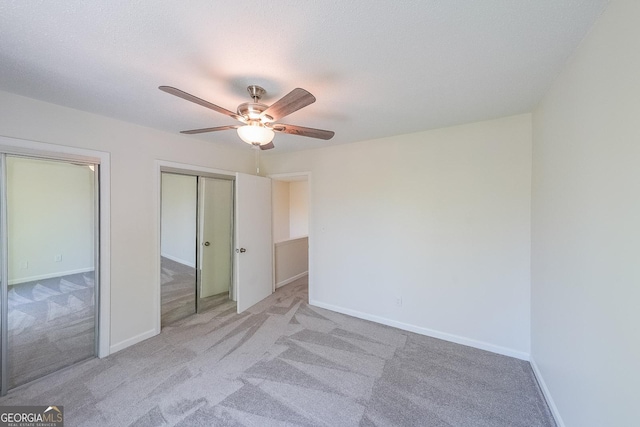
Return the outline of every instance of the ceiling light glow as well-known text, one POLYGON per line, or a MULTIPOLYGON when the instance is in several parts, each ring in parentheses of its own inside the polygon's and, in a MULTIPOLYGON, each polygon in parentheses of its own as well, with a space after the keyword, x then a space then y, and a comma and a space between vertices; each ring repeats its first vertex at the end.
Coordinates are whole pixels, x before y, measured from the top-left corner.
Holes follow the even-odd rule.
POLYGON ((270 129, 265 127, 258 123, 253 123, 243 126, 239 127, 237 130, 238 136, 245 142, 251 145, 265 145, 271 142, 275 136, 275 132, 270 129))

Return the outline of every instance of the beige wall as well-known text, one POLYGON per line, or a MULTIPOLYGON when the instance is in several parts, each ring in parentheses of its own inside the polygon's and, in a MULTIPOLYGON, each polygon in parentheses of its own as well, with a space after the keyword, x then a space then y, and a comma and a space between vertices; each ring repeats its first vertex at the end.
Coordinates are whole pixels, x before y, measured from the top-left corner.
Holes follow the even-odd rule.
POLYGON ((278 242, 293 238, 308 236, 309 207, 308 198, 308 181, 279 181, 277 178, 272 181, 272 202, 273 218, 274 242, 278 242))
POLYGON ((308 273, 308 237, 302 237, 281 242, 274 245, 275 267, 275 276, 276 288, 292 282, 294 280, 304 276, 308 273))
POLYGON ((534 113, 532 243, 532 357, 563 426, 638 426, 637 398, 640 381, 640 341, 638 337, 640 289, 640 120, 640 1, 612 1, 540 104, 534 113))
POLYGON ((154 334, 159 320, 159 233, 160 185, 156 165, 157 159, 212 168, 250 173, 254 170, 254 153, 244 143, 233 148, 187 136, 164 132, 7 93, 0 91, 0 135, 60 145, 110 152, 111 172, 111 336, 111 347, 118 349, 154 334))
POLYGON ((310 268, 310 298, 312 303, 400 327, 524 358, 529 354, 530 261, 531 115, 522 115, 491 121, 301 152, 263 155, 263 170, 270 174, 311 171, 310 201, 312 222, 309 227, 311 259, 310 268), (396 304, 396 298, 402 298, 402 307, 396 304))
POLYGON ((309 216, 308 197, 308 181, 290 181, 289 210, 289 216, 290 220, 289 229, 289 234, 291 238, 295 238, 308 235, 308 220, 309 216))
POLYGON ((290 190, 289 182, 274 180, 272 180, 272 195, 273 227, 273 234, 274 242, 279 242, 289 239, 290 233, 289 198, 290 194, 289 190, 290 190))

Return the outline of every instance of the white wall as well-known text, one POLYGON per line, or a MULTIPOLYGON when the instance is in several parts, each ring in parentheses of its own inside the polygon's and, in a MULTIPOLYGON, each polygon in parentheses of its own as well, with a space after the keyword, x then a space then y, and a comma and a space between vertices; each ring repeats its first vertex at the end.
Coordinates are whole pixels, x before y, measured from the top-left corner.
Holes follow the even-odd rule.
POLYGON ((95 216, 94 173, 89 167, 63 162, 54 162, 16 157, 7 157, 7 192, 9 275, 9 284, 19 283, 81 272, 92 271, 94 267, 94 222, 95 216), (56 256, 60 256, 60 260, 56 261, 56 256))
POLYGON ((640 1, 612 1, 534 113, 532 244, 532 357, 556 411, 566 426, 637 426, 640 419, 637 400, 640 381, 640 342, 638 330, 640 323, 640 110, 640 1))
POLYGON ((228 148, 222 145, 176 134, 168 133, 7 93, 0 91, 0 135, 49 143, 104 151, 110 153, 111 175, 111 347, 118 349, 154 334, 159 318, 159 217, 160 203, 158 190, 160 186, 156 165, 158 159, 213 168, 251 173, 254 169, 254 152, 238 143, 238 148, 228 148))
POLYGON ((270 174, 309 171, 313 174, 310 192, 313 222, 309 229, 312 257, 310 267, 310 298, 312 303, 490 350, 526 358, 529 352, 530 333, 530 223, 531 115, 521 115, 502 119, 290 154, 271 154, 263 156, 263 170, 270 174), (403 306, 396 306, 396 297, 402 297, 403 306))
POLYGON ((308 235, 308 220, 309 216, 308 199, 308 181, 293 181, 289 183, 289 207, 290 227, 289 234, 291 238, 295 238, 308 235))
POLYGON ((161 225, 161 252, 163 256, 185 265, 195 268, 196 246, 197 177, 167 173, 162 173, 161 225))
POLYGON ((289 199, 290 193, 290 189, 289 182, 274 180, 272 180, 272 207, 273 215, 272 219, 273 223, 273 234, 274 242, 279 242, 289 239, 290 233, 289 199))

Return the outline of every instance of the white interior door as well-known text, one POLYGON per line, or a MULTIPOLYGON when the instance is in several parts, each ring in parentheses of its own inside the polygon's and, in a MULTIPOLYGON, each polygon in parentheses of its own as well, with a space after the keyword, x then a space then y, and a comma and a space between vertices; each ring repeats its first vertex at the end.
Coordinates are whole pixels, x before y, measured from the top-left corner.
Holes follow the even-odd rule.
POLYGON ((236 221, 235 225, 236 235, 236 269, 237 311, 240 313, 272 294, 272 261, 271 180, 267 178, 239 173, 236 173, 236 221))

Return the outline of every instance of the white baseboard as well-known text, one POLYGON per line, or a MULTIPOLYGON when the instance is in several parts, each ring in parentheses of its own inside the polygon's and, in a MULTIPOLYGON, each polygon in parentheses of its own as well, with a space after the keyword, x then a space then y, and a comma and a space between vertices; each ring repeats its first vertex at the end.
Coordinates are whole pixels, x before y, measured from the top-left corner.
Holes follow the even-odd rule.
POLYGON ((306 271, 292 277, 282 281, 276 284, 276 289, 282 286, 289 284, 298 279, 308 275, 308 271, 306 271))
POLYGON ((150 330, 115 344, 110 347, 110 354, 112 354, 119 351, 152 337, 159 333, 154 329, 150 330))
POLYGON ((529 360, 529 353, 524 352, 476 340, 447 333, 417 326, 389 319, 374 315, 340 307, 314 300, 310 300, 309 304, 315 306, 359 318, 394 327, 419 334, 484 350, 503 355, 527 361, 529 360))
POLYGON ((17 279, 12 279, 7 282, 9 286, 17 284, 25 283, 35 281, 42 280, 64 276, 69 275, 94 271, 94 267, 85 268, 52 273, 40 275, 25 277, 17 279))
POLYGON ((530 363, 536 378, 544 396, 550 409, 558 427, 565 427, 565 423, 564 423, 556 405, 544 380, 541 372, 533 357, 530 357, 530 363))
POLYGON ((195 268, 195 263, 190 262, 167 254, 162 253, 161 256, 176 262, 187 266, 193 268, 195 268))

